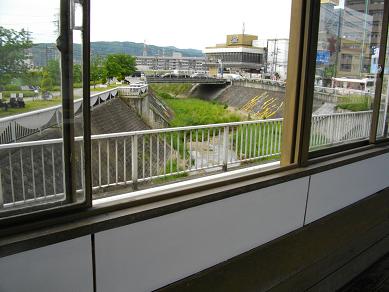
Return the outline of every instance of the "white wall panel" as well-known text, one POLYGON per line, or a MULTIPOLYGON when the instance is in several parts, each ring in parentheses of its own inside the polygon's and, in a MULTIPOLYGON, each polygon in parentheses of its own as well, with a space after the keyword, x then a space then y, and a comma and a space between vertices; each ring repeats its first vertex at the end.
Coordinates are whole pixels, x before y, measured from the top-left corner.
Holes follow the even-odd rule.
POLYGON ((274 239, 298 228, 302 227, 305 208, 308 181, 308 177, 300 179, 192 208, 145 221, 118 228, 97 233, 95 238, 96 252, 97 292, 137 291, 149 291, 168 284, 219 263, 274 239))
POLYGON ((344 166, 320 173, 311 176, 310 188, 307 207, 306 223, 309 223, 347 206, 373 194, 389 186, 389 153, 344 166))
POLYGON ((0 291, 3 292, 67 292, 93 292, 93 286, 91 239, 89 235, 84 237, 75 239, 24 252, 6 257, 0 258, 0 291))

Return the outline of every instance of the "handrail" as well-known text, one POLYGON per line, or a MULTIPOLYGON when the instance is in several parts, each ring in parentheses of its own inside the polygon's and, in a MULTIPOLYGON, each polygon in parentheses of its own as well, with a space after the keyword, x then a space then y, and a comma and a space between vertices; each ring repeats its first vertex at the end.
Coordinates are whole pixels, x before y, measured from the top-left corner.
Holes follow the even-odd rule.
MULTIPOLYGON (((45 112, 46 112, 57 109, 62 108, 62 105, 58 105, 54 106, 42 109, 32 111, 20 114, 12 115, 7 117, 1 118, 0 119, 0 123, 10 121, 21 118, 23 118, 37 114, 39 114, 45 112)), ((91 100, 94 97, 117 90, 121 87, 115 87, 115 88, 104 91, 98 92, 94 94, 93 93, 90 97, 91 100)), ((74 103, 77 103, 82 102, 83 98, 75 100, 74 99, 74 103)))
MULTIPOLYGON (((281 143, 283 118, 247 121, 171 128, 144 130, 96 135, 91 135, 94 158, 92 165, 92 190, 97 191, 107 188, 121 188, 131 186, 136 191, 138 184, 145 184, 192 173, 198 175, 204 172, 225 171, 251 162, 255 163, 278 160, 281 154, 281 143)), ((62 161, 63 139, 55 139, 0 144, 0 152, 3 165, 0 171, 0 211, 30 204, 39 204, 52 200, 63 200, 62 161), (23 195, 18 197, 17 193, 23 195)), ((312 116, 312 126, 310 138, 310 148, 315 148, 368 138, 371 119, 371 111, 349 113, 318 115, 312 116)), ((75 167, 79 173, 83 173, 83 144, 83 136, 75 137, 75 167)), ((83 182, 81 178, 77 183, 77 189, 83 189, 83 182)))
MULTIPOLYGON (((275 119, 263 119, 247 121, 212 124, 201 125, 164 128, 141 130, 124 132, 120 132, 105 134, 91 135, 91 140, 109 139, 113 138, 128 137, 144 135, 155 134, 159 134, 183 131, 187 131, 203 129, 210 129, 217 128, 230 127, 263 123, 282 122, 284 118, 277 118, 275 119)), ((0 144, 0 150, 4 150, 24 147, 45 145, 62 143, 62 138, 57 138, 55 139, 39 140, 35 141, 19 142, 4 144, 0 144)), ((352 116, 358 114, 371 114, 373 111, 362 111, 360 112, 343 113, 321 114, 312 116, 313 119, 324 117, 343 116, 352 116)), ((75 137, 75 141, 79 142, 83 140, 83 136, 75 137)))

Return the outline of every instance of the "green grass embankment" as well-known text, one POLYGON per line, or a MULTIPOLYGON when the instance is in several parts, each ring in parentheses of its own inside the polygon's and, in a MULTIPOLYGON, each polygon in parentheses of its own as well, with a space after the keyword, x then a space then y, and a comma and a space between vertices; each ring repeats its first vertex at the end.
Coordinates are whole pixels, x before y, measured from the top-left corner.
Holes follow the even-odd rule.
POLYGON ((25 107, 23 108, 8 108, 7 112, 2 109, 0 109, 0 118, 1 118, 9 116, 28 112, 36 110, 42 109, 61 104, 62 99, 60 98, 54 98, 51 100, 41 100, 29 101, 25 102, 25 107))
POLYGON ((338 103, 336 106, 337 109, 343 109, 353 111, 355 112, 360 111, 366 111, 371 109, 371 105, 370 98, 369 96, 351 95, 349 96, 342 96, 338 98, 338 103))
POLYGON ((151 89, 155 92, 160 96, 161 95, 168 94, 174 97, 183 96, 187 96, 192 88, 192 84, 182 83, 176 83, 168 84, 162 83, 164 84, 158 83, 154 83, 156 84, 150 84, 151 89))

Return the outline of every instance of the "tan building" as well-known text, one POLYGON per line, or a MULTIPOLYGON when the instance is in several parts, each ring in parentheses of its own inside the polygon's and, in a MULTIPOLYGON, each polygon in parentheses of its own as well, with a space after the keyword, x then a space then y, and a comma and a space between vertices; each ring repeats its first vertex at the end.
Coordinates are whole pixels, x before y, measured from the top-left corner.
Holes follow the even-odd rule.
POLYGON ((213 47, 206 47, 203 51, 206 56, 206 66, 207 64, 210 76, 215 76, 219 73, 223 72, 236 73, 244 72, 259 73, 264 68, 265 58, 265 48, 255 46, 255 42, 257 41, 258 37, 254 35, 244 34, 234 34, 232 35, 227 35, 226 39, 226 43, 217 45, 213 47))

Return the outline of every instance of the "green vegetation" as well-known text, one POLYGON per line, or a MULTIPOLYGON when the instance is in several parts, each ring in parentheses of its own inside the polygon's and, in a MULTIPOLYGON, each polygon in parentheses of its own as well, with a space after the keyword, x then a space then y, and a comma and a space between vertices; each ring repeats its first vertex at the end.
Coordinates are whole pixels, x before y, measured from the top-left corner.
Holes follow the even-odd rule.
POLYGON ((57 105, 61 103, 61 98, 55 98, 51 100, 41 100, 29 101, 25 103, 25 107, 23 108, 10 108, 6 111, 0 110, 0 118, 17 114, 19 114, 31 111, 45 108, 57 105))
POLYGON ((168 99, 164 101, 175 111, 175 116, 171 122, 172 126, 188 126, 197 125, 216 124, 221 123, 236 122, 241 120, 240 116, 227 110, 224 105, 211 103, 205 101, 192 98, 190 99, 179 100, 177 99, 168 99))
POLYGON ((264 158, 258 159, 262 161, 265 160, 270 160, 279 159, 280 155, 272 155, 275 153, 279 152, 281 148, 281 136, 282 124, 279 122, 266 122, 266 123, 246 125, 241 126, 236 133, 235 130, 233 140, 234 146, 240 159, 251 159, 260 156, 264 156, 264 158))
POLYGON ((118 87, 118 85, 114 84, 111 84, 107 85, 107 87, 100 87, 96 88, 91 86, 91 93, 93 94, 95 92, 100 92, 104 91, 118 87))
POLYGON ((91 85, 96 86, 99 82, 106 83, 106 78, 107 74, 106 69, 104 65, 104 59, 98 55, 91 57, 90 68, 90 77, 91 85))
POLYGON ((112 55, 108 55, 104 63, 104 66, 106 70, 106 77, 111 78, 115 77, 119 80, 124 80, 125 77, 133 74, 136 70, 136 62, 134 57, 129 55, 123 54, 110 54, 112 55))
POLYGON ((231 113, 224 105, 210 102, 194 98, 181 99, 173 98, 166 98, 168 95, 165 94, 163 100, 170 108, 174 111, 175 115, 171 122, 172 127, 186 126, 201 125, 222 123, 233 122, 241 121, 241 117, 235 113, 231 113))
POLYGON ((170 97, 165 94, 167 94, 171 95, 175 97, 183 95, 187 95, 192 87, 192 84, 183 83, 175 84, 165 84, 155 83, 157 84, 152 84, 150 85, 151 89, 155 91, 159 96, 168 98, 170 97))
MULTIPOLYGON (((154 183, 157 184, 172 181, 179 179, 177 178, 187 177, 189 173, 185 172, 181 172, 184 171, 181 166, 179 167, 176 159, 169 159, 166 164, 166 173, 175 173, 177 174, 170 175, 153 180, 154 183)), ((163 174, 163 168, 159 173, 163 174)))
POLYGON ((370 104, 370 97, 368 96, 355 95, 351 95, 349 96, 343 96, 339 97, 339 100, 337 105, 336 108, 344 109, 352 111, 365 111, 370 110, 371 105, 370 104))
POLYGON ((11 83, 12 79, 19 77, 26 73, 28 69, 27 63, 24 61, 27 59, 26 50, 32 47, 32 42, 30 38, 30 33, 23 29, 20 31, 16 31, 12 29, 7 29, 1 26, 0 27, 0 88, 6 85, 11 83))

